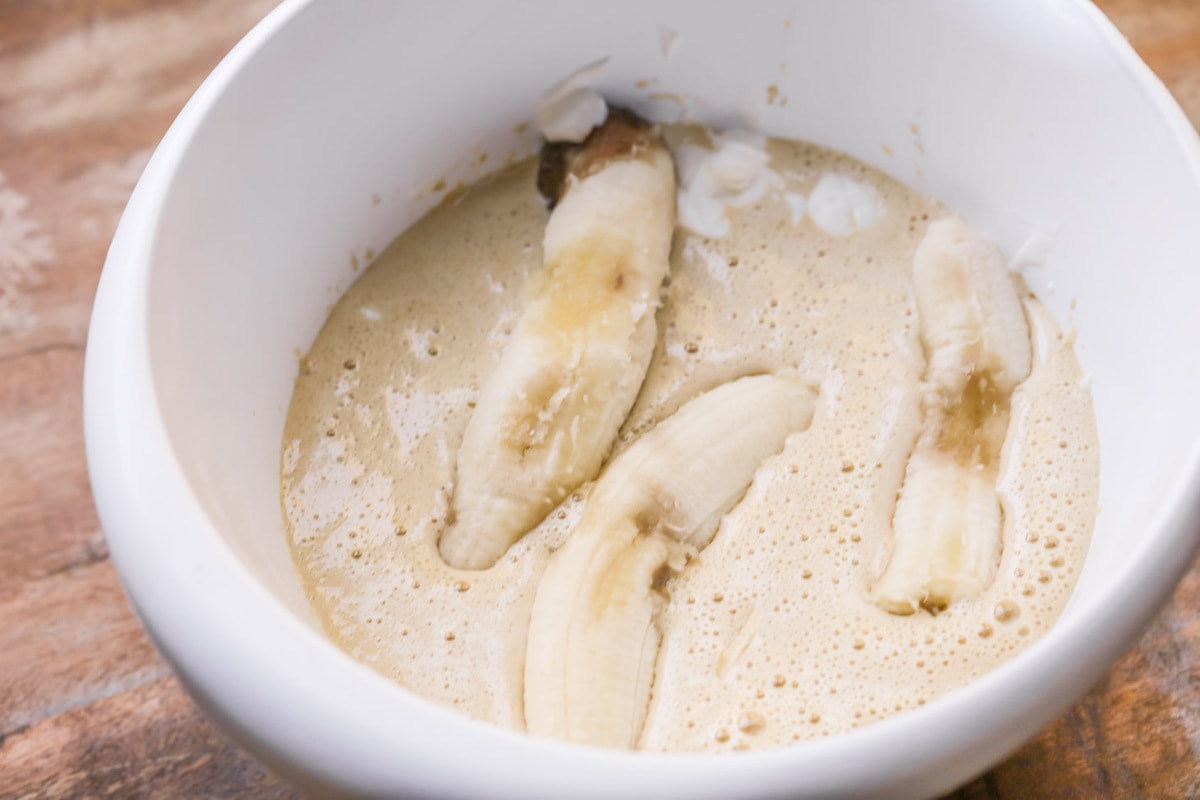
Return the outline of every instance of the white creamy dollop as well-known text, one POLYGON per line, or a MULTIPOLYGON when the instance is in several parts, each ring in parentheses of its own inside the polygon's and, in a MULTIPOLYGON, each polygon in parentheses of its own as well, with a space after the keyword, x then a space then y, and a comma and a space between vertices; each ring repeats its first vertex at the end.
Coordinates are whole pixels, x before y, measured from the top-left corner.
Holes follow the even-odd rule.
POLYGON ((769 157, 765 149, 766 139, 765 135, 744 131, 733 131, 713 136, 714 149, 682 144, 674 153, 679 179, 677 206, 679 221, 685 227, 699 235, 716 238, 724 237, 729 232, 729 222, 725 212, 727 206, 745 206, 758 201, 772 189, 782 189, 783 179, 769 167, 769 157))
POLYGON ((603 97, 589 86, 606 68, 608 57, 587 65, 568 76, 545 92, 538 101, 535 111, 535 122, 547 141, 581 143, 594 127, 603 123, 607 115, 607 105, 603 97))
MULTIPOLYGON (((694 233, 711 238, 722 238, 730 231, 726 210, 729 206, 743 207, 759 201, 771 190, 783 190, 786 182, 771 166, 764 135, 745 131, 734 131, 713 136, 713 149, 684 144, 674 152, 679 178, 677 206, 680 224, 694 233)), ((806 215, 825 232, 838 236, 845 236, 874 225, 881 213, 881 202, 872 186, 839 173, 825 172, 809 195, 793 191, 783 192, 793 224, 799 224, 806 215)))
POLYGON ((1021 272, 1027 269, 1041 267, 1047 262, 1054 248, 1059 228, 1044 225, 1036 227, 1032 230, 1013 256, 1009 265, 1010 269, 1016 272, 1021 272))
POLYGON ((846 236, 856 231, 870 227, 880 216, 880 203, 874 190, 869 185, 837 173, 827 172, 820 179, 808 198, 806 212, 816 225, 828 233, 839 236, 846 236))

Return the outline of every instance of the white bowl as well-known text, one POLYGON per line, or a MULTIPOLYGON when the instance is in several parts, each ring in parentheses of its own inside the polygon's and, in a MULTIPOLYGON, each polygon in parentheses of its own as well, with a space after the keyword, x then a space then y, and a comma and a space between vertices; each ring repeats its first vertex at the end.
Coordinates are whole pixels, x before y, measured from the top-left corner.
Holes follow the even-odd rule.
POLYGON ((412 3, 294 0, 269 15, 215 70, 164 138, 133 195, 109 254, 95 305, 86 363, 86 434, 95 496, 113 556, 138 615, 201 706, 268 765, 314 793, 464 797, 913 797, 947 791, 1006 756, 1073 702, 1136 637, 1186 568, 1200 532, 1199 373, 1188 354, 1199 339, 1200 175, 1196 135, 1166 92, 1104 18, 1085 2, 881 2, 834 0, 729 4, 674 2, 412 3), (487 167, 534 146, 533 132, 516 133, 542 89, 577 67, 611 55, 599 87, 614 99, 658 117, 679 112, 675 101, 648 99, 648 91, 675 93, 705 122, 755 124, 764 131, 834 146, 946 201, 1014 253, 1029 239, 1054 242, 1045 265, 1026 276, 1057 316, 1078 331, 1077 353, 1091 377, 1101 440, 1101 518, 1076 594, 1057 627, 1017 659, 943 700, 850 734, 775 751, 723 757, 641 755, 564 746, 479 724, 411 695, 340 652, 314 626, 288 554, 279 499, 280 439, 299 352, 307 349, 335 298, 355 277, 350 258, 381 248, 437 199, 431 185, 479 175, 472 148, 488 152, 487 167), (789 103, 765 103, 771 84, 789 103))

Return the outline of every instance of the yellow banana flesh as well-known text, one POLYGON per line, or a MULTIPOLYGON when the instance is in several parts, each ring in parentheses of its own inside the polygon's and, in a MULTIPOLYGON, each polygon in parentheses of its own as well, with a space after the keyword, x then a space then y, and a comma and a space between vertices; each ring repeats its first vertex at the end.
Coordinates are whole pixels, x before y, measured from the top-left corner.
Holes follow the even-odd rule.
POLYGON ((609 120, 596 129, 568 161, 554 188, 556 205, 548 221, 544 241, 544 270, 531 278, 534 291, 495 370, 482 389, 459 451, 449 525, 438 542, 441 555, 448 564, 459 569, 487 569, 577 486, 596 476, 642 384, 656 340, 655 314, 668 265, 675 218, 675 178, 670 155, 657 132, 626 113, 610 112, 609 120))
POLYGON ((661 634, 658 625, 659 612, 667 601, 666 582, 713 539, 722 518, 745 493, 762 461, 781 451, 789 434, 809 427, 816 399, 809 389, 791 380, 766 375, 739 379, 699 396, 635 442, 608 465, 588 495, 579 524, 549 562, 532 606, 525 675, 525 713, 529 732, 579 743, 618 748, 635 747, 649 704, 661 634))
POLYGON ((1030 336, 1017 285, 996 245, 958 219, 951 218, 931 224, 914 257, 914 286, 920 319, 920 335, 927 357, 922 433, 909 459, 893 519, 892 550, 885 569, 869 591, 876 604, 894 614, 910 614, 922 607, 936 611, 959 599, 977 596, 992 583, 1000 560, 1004 517, 995 489, 1001 453, 1006 435, 1012 391, 1028 376, 1031 366, 1030 336))

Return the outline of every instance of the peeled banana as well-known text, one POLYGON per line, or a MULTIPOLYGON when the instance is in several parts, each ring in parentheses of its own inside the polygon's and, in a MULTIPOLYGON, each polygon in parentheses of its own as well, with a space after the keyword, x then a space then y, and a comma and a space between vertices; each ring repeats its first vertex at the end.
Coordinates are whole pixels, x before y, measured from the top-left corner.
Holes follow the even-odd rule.
POLYGON ((596 475, 640 389, 654 348, 660 288, 667 273, 675 218, 675 179, 671 157, 656 130, 628 112, 610 109, 607 120, 580 145, 550 145, 544 155, 538 186, 555 206, 544 234, 544 270, 532 277, 533 296, 518 322, 497 367, 483 387, 458 454, 450 523, 439 540, 439 550, 446 563, 461 570, 490 568, 516 540, 533 527, 571 491, 596 475))
POLYGON ((884 571, 869 591, 876 604, 894 614, 912 614, 921 606, 935 611, 958 599, 979 595, 993 580, 1001 556, 1003 513, 995 489, 1000 456, 1007 431, 1011 394, 1031 370, 1031 341, 1017 285, 996 245, 956 217, 931 223, 914 256, 914 289, 920 320, 920 337, 927 356, 922 432, 910 457, 893 518, 893 548, 884 571))
POLYGON ((579 743, 618 748, 633 748, 642 728, 651 693, 661 636, 656 619, 667 600, 663 584, 714 537, 721 519, 745 493, 762 461, 781 450, 789 434, 809 427, 816 398, 808 388, 788 379, 764 375, 742 378, 699 396, 635 442, 608 465, 588 495, 579 524, 551 559, 537 589, 530 622, 525 673, 525 714, 529 732, 579 743))

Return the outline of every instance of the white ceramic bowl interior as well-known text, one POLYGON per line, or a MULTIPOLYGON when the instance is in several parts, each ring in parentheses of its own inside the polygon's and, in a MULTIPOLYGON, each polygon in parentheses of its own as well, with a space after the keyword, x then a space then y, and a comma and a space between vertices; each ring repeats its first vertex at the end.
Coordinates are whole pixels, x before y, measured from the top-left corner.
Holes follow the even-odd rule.
POLYGON ((295 0, 275 11, 230 54, 184 110, 148 166, 114 240, 97 298, 86 365, 86 439, 96 499, 115 560, 139 616, 202 706, 267 763, 318 794, 514 797, 906 797, 946 791, 1005 756, 1079 696, 1135 637, 1189 563, 1197 532, 1200 371, 1190 368, 1190 350, 1199 339, 1200 174, 1195 134, 1167 94, 1094 7, 1072 0, 993 2, 822 0, 733 4, 674 2, 410 3, 295 0), (469 179, 537 145, 532 131, 517 132, 545 87, 602 56, 612 58, 598 85, 609 97, 660 119, 675 119, 683 109, 718 127, 745 125, 838 148, 948 202, 1013 254, 1029 241, 1051 243, 1045 263, 1025 277, 1061 321, 1078 332, 1076 350, 1091 378, 1101 439, 1101 517, 1075 597, 1056 630, 1015 661, 944 700, 847 736, 745 757, 643 756, 562 746, 474 723, 413 696, 341 654, 315 628, 289 557, 279 499, 280 439, 298 360, 369 250, 378 251, 439 198, 434 182, 469 179), (771 85, 787 103, 766 103, 771 85))

